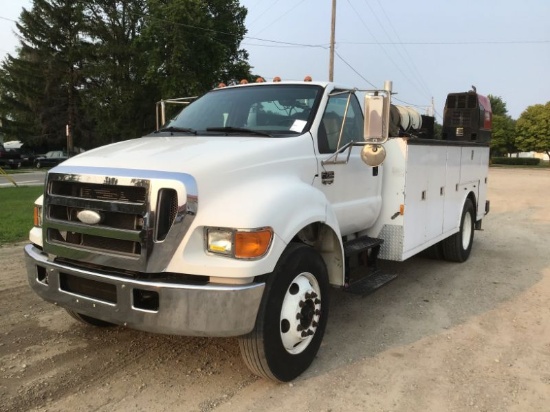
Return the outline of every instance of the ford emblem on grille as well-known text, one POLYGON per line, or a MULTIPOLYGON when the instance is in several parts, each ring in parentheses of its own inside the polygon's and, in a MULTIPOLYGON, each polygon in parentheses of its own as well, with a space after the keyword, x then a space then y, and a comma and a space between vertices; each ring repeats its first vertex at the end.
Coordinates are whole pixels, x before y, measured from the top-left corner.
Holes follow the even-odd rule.
POLYGON ((103 217, 99 212, 91 210, 82 210, 77 213, 77 218, 83 223, 94 225, 101 223, 103 217))

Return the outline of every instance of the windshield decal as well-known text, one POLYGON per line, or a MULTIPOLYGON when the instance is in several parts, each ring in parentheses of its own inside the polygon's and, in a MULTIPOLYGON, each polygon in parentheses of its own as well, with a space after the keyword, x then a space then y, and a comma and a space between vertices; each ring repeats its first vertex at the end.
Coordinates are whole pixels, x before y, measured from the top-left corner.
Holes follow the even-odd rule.
POLYGON ((289 130, 297 132, 301 134, 307 122, 304 120, 296 119, 289 130))

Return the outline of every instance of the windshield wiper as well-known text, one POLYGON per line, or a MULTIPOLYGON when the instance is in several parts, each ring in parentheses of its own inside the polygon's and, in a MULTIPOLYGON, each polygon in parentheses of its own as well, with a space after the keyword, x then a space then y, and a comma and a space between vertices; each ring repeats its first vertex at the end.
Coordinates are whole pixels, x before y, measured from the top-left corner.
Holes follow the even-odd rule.
POLYGON ((210 127, 206 129, 206 131, 211 132, 237 133, 240 133, 254 135, 259 136, 272 137, 271 135, 265 132, 260 131, 246 128, 233 127, 227 126, 229 127, 210 127))
POLYGON ((197 135, 197 131, 191 128, 184 128, 171 126, 169 127, 160 129, 158 132, 162 132, 179 133, 190 133, 196 135, 197 135))

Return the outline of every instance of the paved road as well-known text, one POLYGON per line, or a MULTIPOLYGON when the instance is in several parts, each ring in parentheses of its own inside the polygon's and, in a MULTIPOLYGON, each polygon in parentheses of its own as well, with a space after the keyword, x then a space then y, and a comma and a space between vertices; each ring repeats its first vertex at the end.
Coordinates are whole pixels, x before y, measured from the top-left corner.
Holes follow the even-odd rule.
MULTIPOLYGON (((38 171, 33 170, 23 173, 9 174, 9 177, 13 179, 19 186, 34 186, 43 185, 46 173, 46 171, 38 171)), ((5 187, 13 187, 13 183, 4 175, 0 173, 0 188, 5 187)))

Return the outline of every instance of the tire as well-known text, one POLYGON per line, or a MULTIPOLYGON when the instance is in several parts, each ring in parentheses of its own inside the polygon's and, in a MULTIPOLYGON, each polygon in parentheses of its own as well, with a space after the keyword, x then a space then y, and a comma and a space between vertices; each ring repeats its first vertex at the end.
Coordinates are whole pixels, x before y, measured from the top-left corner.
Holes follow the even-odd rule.
POLYGON ((269 276, 258 314, 254 330, 248 334, 239 338, 239 345, 243 359, 250 370, 258 376, 272 380, 285 382, 294 379, 307 369, 315 358, 321 343, 327 322, 329 305, 329 284, 326 266, 320 255, 311 247, 298 243, 291 243, 284 251, 273 272, 269 276))
POLYGON ((65 309, 68 314, 75 319, 80 322, 90 326, 101 327, 111 327, 116 326, 115 324, 98 319, 85 315, 78 313, 68 309, 65 309))
POLYGON ((459 262, 463 262, 468 259, 472 248, 474 234, 475 214, 475 210, 472 202, 470 199, 466 199, 461 216, 459 231, 442 242, 444 259, 448 261, 459 262))
POLYGON ((441 260, 444 258, 443 255, 443 247, 442 242, 438 242, 430 247, 423 251, 422 251, 420 255, 425 258, 435 260, 441 260))

